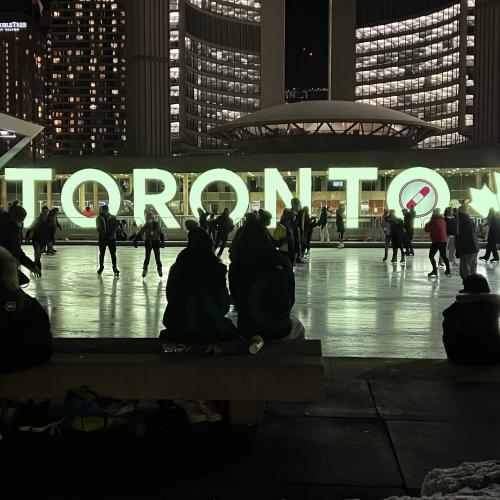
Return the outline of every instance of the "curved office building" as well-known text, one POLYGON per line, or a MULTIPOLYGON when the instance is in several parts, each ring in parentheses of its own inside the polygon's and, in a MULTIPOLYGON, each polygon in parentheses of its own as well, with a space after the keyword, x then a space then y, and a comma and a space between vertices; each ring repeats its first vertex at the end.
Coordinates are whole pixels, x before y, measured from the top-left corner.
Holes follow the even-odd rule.
POLYGON ((273 22, 284 16, 284 5, 283 1, 267 2, 265 8, 259 1, 247 0, 172 0, 170 4, 170 103, 172 148, 174 152, 196 149, 210 149, 226 147, 222 141, 209 135, 208 130, 223 122, 231 121, 261 108, 266 100, 264 86, 268 89, 268 105, 276 105, 284 101, 279 83, 284 77, 283 58, 279 52, 268 51, 266 56, 262 55, 263 47, 269 44, 272 24, 283 25, 273 22))
POLYGON ((376 23, 371 23, 369 15, 358 25, 356 32, 356 101, 388 107, 417 117, 443 129, 441 134, 426 139, 420 143, 420 147, 445 147, 467 143, 472 135, 474 95, 474 44, 475 0, 442 2, 432 10, 421 11, 410 17, 395 19, 390 18, 383 21, 379 18, 376 23))

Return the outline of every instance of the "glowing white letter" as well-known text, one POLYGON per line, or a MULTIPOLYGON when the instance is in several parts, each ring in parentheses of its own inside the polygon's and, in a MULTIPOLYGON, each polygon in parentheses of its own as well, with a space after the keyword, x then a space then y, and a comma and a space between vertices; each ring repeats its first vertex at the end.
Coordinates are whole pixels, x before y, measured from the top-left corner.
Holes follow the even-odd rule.
MULTIPOLYGON (((291 199, 295 196, 291 191, 277 168, 267 168, 264 170, 265 180, 264 206, 266 210, 270 212, 272 216, 270 227, 272 228, 276 227, 277 216, 276 212, 277 196, 278 194, 287 208, 291 208, 291 199)), ((308 206, 311 210, 312 188, 312 181, 311 177, 312 173, 312 168, 300 168, 299 171, 297 192, 300 198, 302 206, 308 206)))
POLYGON ((144 221, 144 212, 147 205, 152 205, 167 227, 179 229, 180 225, 166 204, 174 198, 177 191, 177 184, 174 175, 168 171, 157 169, 133 169, 134 203, 134 217, 137 223, 141 225, 144 221), (146 180, 160 180, 164 185, 164 190, 160 193, 150 194, 146 194, 146 180))
POLYGON ((237 204, 230 216, 236 224, 240 221, 248 210, 249 202, 249 193, 244 181, 235 173, 226 169, 212 169, 201 174, 192 184, 189 196, 189 201, 192 213, 197 216, 197 212, 198 208, 203 208, 201 199, 203 190, 210 184, 216 182, 223 182, 229 184, 235 190, 237 198, 237 204))
POLYGON ((35 209, 35 186, 37 181, 52 181, 52 169, 48 168, 5 168, 5 181, 22 181, 22 204, 27 213, 27 216, 24 222, 26 227, 30 226, 38 212, 35 209))
POLYGON ((113 178, 109 175, 97 169, 84 169, 70 176, 63 185, 61 195, 61 202, 64 212, 70 221, 79 227, 90 228, 95 228, 96 223, 94 218, 84 217, 82 213, 75 208, 73 197, 75 190, 82 184, 88 182, 96 182, 102 185, 108 193, 109 199, 109 212, 114 215, 118 214, 121 204, 121 194, 120 189, 113 178))
POLYGON ((432 212, 435 208, 439 208, 443 210, 450 205, 450 193, 449 188, 444 178, 437 172, 428 168, 422 167, 415 167, 404 171, 399 174, 394 178, 389 186, 387 193, 387 204, 389 208, 397 211, 403 209, 413 207, 416 212, 416 216, 425 220, 429 219, 432 212))
POLYGON ((360 202, 359 198, 360 188, 360 181, 365 180, 377 180, 378 174, 378 169, 375 167, 366 167, 362 168, 329 168, 328 175, 329 180, 346 180, 346 196, 347 200, 346 219, 346 228, 358 228, 359 222, 359 214, 360 202))

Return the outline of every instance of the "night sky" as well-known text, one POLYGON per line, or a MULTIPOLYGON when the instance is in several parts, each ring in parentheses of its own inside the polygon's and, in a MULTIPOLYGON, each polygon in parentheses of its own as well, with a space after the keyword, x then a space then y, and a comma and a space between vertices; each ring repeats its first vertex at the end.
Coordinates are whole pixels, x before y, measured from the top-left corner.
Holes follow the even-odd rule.
POLYGON ((285 89, 300 88, 306 89, 310 88, 327 87, 328 83, 328 22, 329 0, 316 0, 309 2, 302 0, 286 0, 286 70, 285 89), (314 8, 310 7, 314 2, 314 8))

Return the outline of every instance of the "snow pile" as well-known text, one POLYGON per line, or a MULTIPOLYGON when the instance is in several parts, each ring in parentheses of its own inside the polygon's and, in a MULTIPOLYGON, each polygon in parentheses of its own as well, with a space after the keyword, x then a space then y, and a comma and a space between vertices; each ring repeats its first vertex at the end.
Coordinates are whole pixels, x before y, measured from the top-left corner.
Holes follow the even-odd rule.
MULTIPOLYGON (((455 468, 439 469, 435 469, 428 473, 425 478, 422 487, 422 496, 419 500, 489 500, 493 498, 500 499, 500 461, 487 461, 483 462, 466 462, 455 468)), ((412 497, 405 496, 403 497, 391 497, 385 500, 418 500, 412 497)))

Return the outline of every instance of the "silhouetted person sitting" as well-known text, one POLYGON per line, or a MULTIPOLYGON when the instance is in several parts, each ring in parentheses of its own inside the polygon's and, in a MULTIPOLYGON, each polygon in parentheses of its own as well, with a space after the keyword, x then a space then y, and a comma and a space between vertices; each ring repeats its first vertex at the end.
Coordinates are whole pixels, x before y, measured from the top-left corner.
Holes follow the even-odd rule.
POLYGON ((443 342, 448 357, 453 363, 468 365, 480 365, 500 363, 500 333, 499 329, 500 309, 500 296, 490 293, 488 282, 484 276, 477 274, 469 274, 464 281, 464 295, 456 296, 456 302, 443 311, 443 342))
POLYGON ((237 326, 239 335, 245 338, 250 338, 255 335, 259 335, 265 340, 290 340, 304 337, 304 328, 302 324, 291 312, 295 299, 295 280, 291 264, 288 258, 276 250, 269 238, 265 227, 258 220, 247 223, 241 237, 238 258, 229 265, 229 285, 232 298, 238 314, 237 326))
POLYGON ((41 365, 48 362, 53 351, 49 319, 47 314, 38 301, 25 293, 19 286, 17 267, 17 260, 4 248, 0 246, 0 373, 8 373, 41 365))
POLYGON ((231 243, 229 247, 229 257, 231 261, 236 259, 239 247, 241 236, 248 222, 258 220, 257 215, 253 212, 249 212, 245 214, 243 222, 241 226, 237 229, 231 243))
POLYGON ((230 304, 226 281, 227 267, 213 254, 213 242, 207 232, 196 226, 188 232, 188 246, 180 252, 169 273, 166 290, 166 294, 168 303, 163 318, 165 329, 161 332, 160 337, 172 342, 192 344, 207 344, 229 340, 236 338, 236 329, 230 319, 225 317, 229 310, 230 304))

